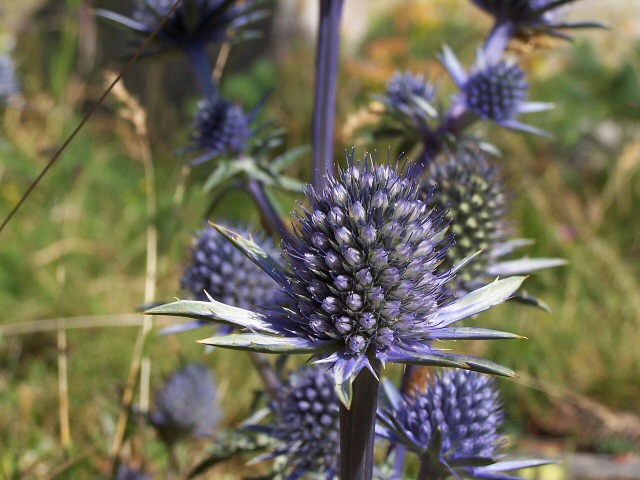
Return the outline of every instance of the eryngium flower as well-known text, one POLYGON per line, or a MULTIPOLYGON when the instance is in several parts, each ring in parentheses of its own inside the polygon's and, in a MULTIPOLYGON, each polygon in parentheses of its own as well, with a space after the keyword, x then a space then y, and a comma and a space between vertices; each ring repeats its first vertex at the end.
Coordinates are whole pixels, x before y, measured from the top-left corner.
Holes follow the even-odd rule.
POLYGON ((351 384, 361 370, 367 368, 375 372, 377 363, 396 362, 460 367, 511 375, 511 371, 486 360, 441 351, 431 344, 435 340, 473 338, 518 338, 512 334, 468 327, 457 328, 454 323, 504 301, 518 289, 523 279, 519 277, 501 280, 450 303, 443 292, 453 273, 436 271, 447 247, 440 214, 432 211, 420 197, 420 184, 415 180, 403 177, 394 166, 386 165, 375 166, 371 158, 361 163, 354 163, 353 154, 346 169, 339 172, 337 178, 327 178, 325 186, 318 192, 308 186, 306 193, 310 208, 296 214, 299 224, 292 240, 284 243, 285 259, 290 269, 285 268, 255 244, 221 228, 227 237, 274 278, 288 297, 280 309, 264 313, 251 312, 212 302, 178 302, 154 308, 147 313, 169 314, 202 318, 247 329, 250 333, 209 338, 201 342, 215 346, 275 353, 314 353, 314 360, 328 365, 340 399, 348 407, 351 402, 351 384))
POLYGON ((389 405, 378 410, 378 422, 375 432, 393 442, 402 445, 419 456, 421 463, 420 479, 441 480, 450 476, 478 478, 519 478, 501 475, 500 471, 539 465, 546 462, 534 460, 521 462, 517 468, 510 462, 501 463, 499 451, 506 441, 500 431, 503 426, 505 417, 494 379, 474 372, 461 370, 444 370, 422 389, 413 390, 403 396, 388 380, 383 382, 389 405))
POLYGON ((125 464, 120 464, 117 471, 116 476, 116 480, 152 480, 151 474, 146 473, 139 468, 135 468, 129 465, 125 464))
POLYGON ((274 417, 274 424, 262 429, 278 442, 279 447, 273 452, 261 458, 272 458, 282 456, 287 458, 286 464, 291 470, 288 479, 297 479, 309 472, 321 473, 328 479, 333 479, 337 474, 339 463, 340 440, 339 435, 339 405, 332 381, 325 368, 314 366, 302 368, 289 376, 288 382, 281 387, 275 400, 271 402, 270 407, 274 417))
POLYGON ((188 435, 199 436, 211 436, 219 422, 220 414, 216 406, 216 398, 217 388, 211 371, 203 365, 195 363, 191 363, 173 374, 162 388, 155 395, 155 407, 149 416, 150 422, 157 430, 163 441, 170 445, 180 438, 188 435))
MULTIPOLYGON (((210 296, 220 302, 245 309, 253 309, 258 306, 270 304, 277 292, 277 285, 271 277, 240 252, 213 227, 207 224, 204 229, 199 231, 193 239, 189 252, 190 261, 181 278, 181 287, 192 294, 194 299, 206 301, 210 296)), ((246 228, 240 227, 235 230, 245 237, 252 237, 265 250, 273 254, 277 251, 272 239, 259 235, 252 235, 246 228)))
MULTIPOLYGON (((162 51, 175 48, 188 52, 204 46, 209 43, 221 42, 228 38, 228 32, 232 29, 237 32, 264 15, 263 12, 256 12, 255 7, 258 2, 251 0, 240 2, 233 0, 181 0, 177 8, 170 14, 154 39, 156 51, 162 51)), ((146 39, 155 29, 176 4, 176 0, 136 0, 132 19, 110 11, 98 9, 98 14, 130 30, 146 39)))
POLYGON ((389 81, 386 88, 386 95, 380 98, 385 105, 388 113, 398 118, 418 130, 425 128, 427 118, 436 116, 437 112, 431 104, 436 94, 436 89, 430 82, 426 80, 422 74, 414 74, 409 71, 404 72, 396 72, 389 81))
POLYGON ((14 64, 12 60, 9 56, 0 53, 0 100, 10 96, 18 92, 20 88, 16 76, 14 64))
POLYGON ((512 36, 518 34, 526 36, 537 33, 543 33, 562 38, 570 38, 560 30, 564 29, 596 27, 602 27, 602 24, 595 22, 565 22, 559 19, 558 10, 563 6, 576 1, 577 0, 473 0, 471 2, 494 17, 496 25, 503 25, 507 27, 508 35, 512 36))
POLYGON ((456 291, 461 292, 472 290, 488 283, 496 277, 530 273, 537 270, 566 264, 565 260, 544 258, 534 259, 504 260, 518 247, 527 244, 521 239, 512 239, 515 229, 508 216, 513 195, 506 190, 500 168, 491 162, 486 153, 476 148, 460 147, 456 152, 445 155, 438 161, 432 163, 423 180, 423 193, 430 208, 445 211, 455 242, 447 251, 440 269, 446 271, 466 258, 476 254, 472 261, 456 275, 454 282, 456 291))
POLYGON ((467 74, 452 51, 446 46, 442 60, 445 67, 460 89, 460 93, 457 97, 457 101, 468 110, 483 119, 492 121, 503 127, 525 131, 546 137, 546 133, 539 129, 522 123, 514 118, 519 114, 541 111, 553 108, 551 104, 539 102, 526 102, 528 84, 525 79, 525 74, 517 65, 508 63, 504 61, 489 62, 482 51, 478 52, 475 64, 470 73, 467 74))
POLYGON ((241 107, 216 95, 212 98, 199 103, 199 110, 194 125, 192 138, 194 148, 205 152, 202 156, 192 162, 192 164, 197 164, 223 154, 238 155, 246 151, 248 142, 252 134, 250 127, 251 122, 256 118, 254 113, 246 114, 241 107))

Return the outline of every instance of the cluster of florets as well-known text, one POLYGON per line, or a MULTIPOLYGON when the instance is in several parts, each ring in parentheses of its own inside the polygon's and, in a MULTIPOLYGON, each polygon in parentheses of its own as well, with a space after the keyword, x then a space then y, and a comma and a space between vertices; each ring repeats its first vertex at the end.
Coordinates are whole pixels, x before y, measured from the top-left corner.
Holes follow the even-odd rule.
POLYGON ((414 122, 426 119, 427 113, 424 108, 425 104, 429 105, 434 98, 436 93, 435 87, 421 74, 414 74, 409 71, 404 72, 396 72, 387 84, 386 91, 386 96, 382 98, 383 101, 392 114, 399 113, 409 118, 414 119, 414 122))
POLYGON ((191 363, 173 374, 162 388, 155 394, 155 407, 149 416, 150 422, 157 430, 163 441, 170 445, 183 436, 212 436, 220 418, 220 414, 216 407, 217 388, 212 373, 208 368, 201 364, 191 363))
POLYGON ((440 268, 446 271, 467 257, 478 253, 471 264, 456 274, 455 283, 462 288, 474 281, 487 280, 487 267, 501 252, 513 229, 507 217, 510 198, 505 192, 500 169, 489 161, 487 154, 475 148, 461 148, 454 153, 449 153, 431 164, 423 180, 423 191, 428 203, 432 208, 444 211, 456 243, 450 247, 440 268))
POLYGON ((497 453, 504 440, 499 431, 504 424, 504 415, 494 379, 471 371, 457 369, 444 371, 433 378, 424 389, 415 390, 401 396, 393 386, 386 384, 385 388, 396 399, 392 406, 388 406, 379 411, 380 426, 376 429, 380 435, 405 447, 420 457, 423 472, 429 472, 431 478, 445 478, 451 475, 459 478, 473 472, 473 467, 495 463, 499 458, 497 453))
POLYGON ((518 112, 518 107, 527 99, 528 85, 525 78, 525 73, 516 65, 500 61, 470 75, 462 91, 465 103, 468 108, 482 118, 491 120, 497 123, 513 118, 518 112))
MULTIPOLYGON (((207 225, 203 230, 199 231, 194 239, 189 252, 190 259, 181 279, 181 287, 192 294, 195 300, 206 301, 209 295, 216 300, 229 305, 246 309, 254 309, 258 306, 264 306, 270 304, 278 291, 278 286, 267 274, 239 251, 214 228, 207 225)), ((273 254, 277 250, 272 240, 256 234, 253 239, 265 250, 273 254)), ((246 228, 235 228, 239 233, 247 238, 251 236, 246 228)))
POLYGON ((199 104, 199 109, 194 126, 192 139, 196 148, 204 151, 207 159, 223 154, 240 154, 246 150, 248 141, 251 136, 250 123, 252 119, 243 110, 240 106, 216 96, 214 98, 203 101, 199 104))
POLYGON ((353 165, 342 171, 337 179, 328 178, 326 186, 319 193, 310 188, 307 194, 311 209, 297 215, 300 222, 295 243, 285 243, 286 257, 294 273, 288 291, 295 301, 293 320, 301 323, 314 337, 325 340, 336 339, 344 341, 346 355, 359 355, 369 351, 376 354, 413 335, 426 337, 425 326, 430 313, 438 307, 446 277, 434 273, 446 251, 446 243, 442 244, 441 218, 421 200, 419 184, 397 174, 396 168, 386 165, 376 166, 366 160, 363 165, 353 165))
POLYGON ((275 421, 273 425, 264 429, 279 442, 279 448, 269 456, 273 457, 283 455, 287 457, 287 465, 293 469, 289 478, 298 478, 308 472, 324 473, 327 479, 334 479, 338 469, 340 440, 339 435, 339 405, 332 381, 324 368, 318 367, 304 367, 298 371, 290 374, 288 381, 279 391, 276 398, 270 405, 275 421))
POLYGON ((19 92, 19 85, 16 76, 14 64, 12 60, 9 56, 0 53, 0 100, 19 92))

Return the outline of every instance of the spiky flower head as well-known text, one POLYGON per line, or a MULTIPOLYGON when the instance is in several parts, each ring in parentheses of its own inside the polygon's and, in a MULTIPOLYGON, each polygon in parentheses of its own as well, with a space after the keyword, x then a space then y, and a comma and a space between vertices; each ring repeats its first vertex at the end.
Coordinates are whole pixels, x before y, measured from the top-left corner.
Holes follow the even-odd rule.
POLYGON ((433 108, 431 105, 436 93, 435 87, 421 74, 414 74, 409 71, 404 72, 396 72, 388 82, 386 88, 386 96, 381 99, 392 113, 398 112, 403 114, 407 117, 414 119, 414 122, 420 121, 425 122, 426 118, 433 115, 433 108))
POLYGON ((10 96, 18 92, 20 88, 16 76, 14 64, 12 60, 8 55, 0 54, 0 100, 10 96))
POLYGON ((383 384, 388 401, 385 407, 378 410, 378 423, 375 430, 380 436, 403 446, 419 456, 421 463, 421 478, 444 479, 450 476, 472 478, 515 479, 520 478, 504 475, 500 472, 549 463, 541 460, 525 460, 517 462, 501 461, 500 450, 506 440, 501 432, 505 418, 501 400, 493 378, 470 371, 446 369, 431 378, 431 382, 401 395, 392 383, 385 380, 383 384))
POLYGON ((173 374, 166 383, 155 395, 155 407, 149 416, 150 423, 156 428, 163 441, 170 445, 180 438, 188 435, 199 436, 212 436, 221 416, 216 404, 217 387, 213 376, 209 368, 201 364, 195 363, 190 363, 173 374))
POLYGON ((233 308, 214 302, 178 302, 152 309, 148 313, 169 314, 202 318, 247 329, 251 332, 202 340, 209 345, 273 353, 314 353, 314 361, 327 364, 341 401, 350 407, 353 380, 364 367, 376 374, 378 365, 393 362, 460 367, 511 375, 510 370, 482 359, 444 352, 432 345, 435 340, 473 338, 519 338, 512 334, 468 327, 458 328, 452 324, 505 301, 519 287, 523 279, 516 277, 495 282, 451 303, 444 289, 454 273, 437 271, 448 245, 441 217, 420 198, 420 183, 415 179, 403 176, 395 165, 375 165, 372 158, 356 163, 351 154, 348 166, 335 177, 328 178, 319 192, 310 187, 306 191, 309 208, 295 214, 299 224, 291 240, 283 242, 287 269, 256 245, 229 231, 219 228, 234 244, 257 263, 279 283, 287 298, 278 309, 262 313, 233 308))
POLYGON ((552 108, 551 104, 539 102, 526 102, 528 87, 524 72, 515 64, 500 60, 494 62, 488 60, 482 50, 478 51, 475 64, 470 73, 466 72, 454 54, 449 48, 445 47, 442 59, 445 67, 460 89, 460 93, 456 98, 457 102, 466 109, 482 119, 492 121, 503 127, 530 132, 539 135, 546 136, 547 134, 541 130, 522 123, 515 118, 518 114, 542 111, 552 108))
POLYGON ((238 155, 246 151, 252 132, 249 126, 254 119, 254 115, 245 113, 242 107, 218 96, 200 102, 197 116, 194 123, 192 139, 194 148, 204 151, 204 155, 192 163, 199 163, 223 154, 238 155))
POLYGON ((116 480, 152 480, 151 474, 145 473, 142 469, 133 467, 127 464, 123 463, 119 465, 116 475, 116 480))
POLYGON ((130 30, 144 38, 148 37, 169 13, 169 15, 153 41, 157 52, 176 48, 188 52, 196 48, 200 48, 210 43, 221 42, 228 38, 229 30, 239 31, 257 19, 263 17, 263 12, 254 11, 258 1, 252 0, 241 2, 230 0, 182 0, 174 10, 175 0, 135 0, 132 19, 107 10, 98 10, 98 14, 130 30))
POLYGON ((494 17, 497 25, 506 25, 510 35, 522 35, 526 36, 537 33, 543 33, 562 38, 570 38, 561 30, 575 28, 603 27, 602 23, 592 22, 566 22, 561 19, 560 11, 562 7, 577 0, 472 0, 472 3, 494 17))
POLYGON ((501 172, 497 165, 490 162, 487 155, 480 150, 462 147, 455 152, 444 156, 438 161, 432 162, 423 181, 423 191, 429 205, 433 208, 444 211, 456 243, 447 250, 441 269, 448 270, 464 259, 479 252, 470 264, 456 275, 455 283, 461 287, 481 279, 486 281, 488 266, 502 253, 505 244, 513 232, 513 227, 508 218, 511 197, 506 191, 501 172))
MULTIPOLYGON (((514 223, 509 217, 513 194, 508 190, 500 167, 492 161, 487 153, 476 147, 461 146, 454 152, 448 152, 431 164, 423 179, 423 194, 430 207, 444 211, 455 242, 448 250, 440 267, 444 272, 468 257, 475 255, 470 263, 459 271, 452 283, 456 292, 466 292, 487 284, 497 277, 518 274, 528 274, 541 269, 564 265, 565 260, 548 258, 524 258, 517 260, 508 260, 515 249, 531 242, 515 238, 516 230, 514 223)), ((527 300, 543 307, 543 303, 527 295, 527 300)), ((517 296, 522 297, 523 293, 519 292, 517 296)))
POLYGON ((291 373, 286 384, 281 387, 275 400, 269 404, 274 417, 274 423, 263 430, 278 442, 278 448, 266 457, 286 456, 286 466, 291 469, 288 479, 296 479, 308 472, 320 473, 328 479, 333 479, 337 474, 339 463, 340 440, 339 435, 339 405, 332 381, 325 368, 314 366, 308 366, 291 373))

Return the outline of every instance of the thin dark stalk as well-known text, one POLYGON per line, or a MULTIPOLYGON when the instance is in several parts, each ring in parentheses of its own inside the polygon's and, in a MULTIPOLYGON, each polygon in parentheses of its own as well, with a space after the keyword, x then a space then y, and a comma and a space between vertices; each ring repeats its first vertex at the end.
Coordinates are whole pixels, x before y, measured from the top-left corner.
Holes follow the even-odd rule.
POLYGON ((264 384, 270 396, 275 399, 278 391, 281 385, 280 379, 269 361, 267 355, 256 352, 251 352, 250 355, 252 361, 264 384))
POLYGON ((111 92, 114 87, 148 47, 156 36, 158 32, 162 29, 167 20, 176 10, 182 0, 177 0, 172 7, 161 20, 153 31, 136 51, 129 61, 111 83, 97 101, 90 109, 70 135, 54 153, 49 161, 38 176, 32 183, 8 215, 0 226, 0 234, 50 169, 73 140, 105 99, 111 92))
MULTIPOLYGON (((341 480, 371 480, 373 475, 375 426, 380 381, 369 370, 363 369, 354 380, 352 403, 351 408, 347 409, 341 404, 340 409, 340 423, 341 457, 340 462, 341 480)), ((379 375, 380 363, 376 359, 372 363, 377 375, 379 375)))
POLYGON ((342 11, 344 0, 320 0, 320 16, 318 36, 316 65, 317 71, 312 137, 313 149, 313 162, 312 183, 315 189, 319 189, 324 175, 333 176, 335 171, 333 158, 336 97, 339 63, 340 37, 340 27, 342 11))
POLYGON ((217 88, 212 77, 213 68, 208 56, 206 46, 205 44, 197 44, 185 50, 186 55, 189 61, 193 75, 202 94, 207 98, 212 98, 217 92, 217 88))
POLYGON ((279 236, 283 239, 288 239, 289 233, 280 215, 267 195, 263 185, 260 181, 253 179, 249 179, 246 183, 246 189, 251 194, 260 210, 262 215, 262 217, 271 233, 279 236))

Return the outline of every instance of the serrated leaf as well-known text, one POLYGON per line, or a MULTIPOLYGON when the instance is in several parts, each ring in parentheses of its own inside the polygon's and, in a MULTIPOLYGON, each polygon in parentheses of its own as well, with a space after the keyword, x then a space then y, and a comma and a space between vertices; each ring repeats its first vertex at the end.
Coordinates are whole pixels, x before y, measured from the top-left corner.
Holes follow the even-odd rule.
POLYGON ((117 26, 127 28, 125 29, 130 29, 142 34, 149 34, 148 29, 146 25, 140 22, 138 22, 132 19, 114 12, 102 9, 96 9, 95 13, 99 17, 103 18, 111 22, 117 26))
POLYGON ((448 367, 468 369, 482 373, 487 373, 501 376, 512 377, 516 376, 515 372, 508 368, 486 359, 457 354, 440 353, 428 354, 408 353, 404 356, 397 355, 394 359, 396 362, 429 366, 448 367))
POLYGON ((293 164, 304 155, 310 153, 310 146, 306 145, 293 148, 282 154, 276 157, 271 163, 271 167, 277 172, 281 172, 293 164))
POLYGON ((224 348, 252 351, 266 353, 287 353, 291 354, 298 353, 313 353, 330 350, 335 342, 324 342, 298 337, 287 337, 267 335, 256 333, 243 333, 220 336, 214 336, 197 342, 209 345, 224 348))
POLYGON ((226 324, 239 328, 244 328, 265 333, 277 334, 281 333, 281 329, 276 327, 272 321, 266 315, 227 305, 211 299, 209 302, 186 300, 181 300, 156 307, 146 311, 145 314, 152 315, 165 315, 186 317, 210 321, 210 322, 226 324))
POLYGON ((433 323, 443 326, 451 324, 481 312, 505 301, 518 290, 526 277, 511 277, 509 278, 495 281, 490 284, 473 291, 439 310, 433 317, 433 323))
POLYGON ((214 228, 224 236, 239 250, 259 267, 263 270, 281 286, 287 286, 288 272, 272 257, 252 240, 244 238, 238 234, 217 224, 211 223, 214 228))

